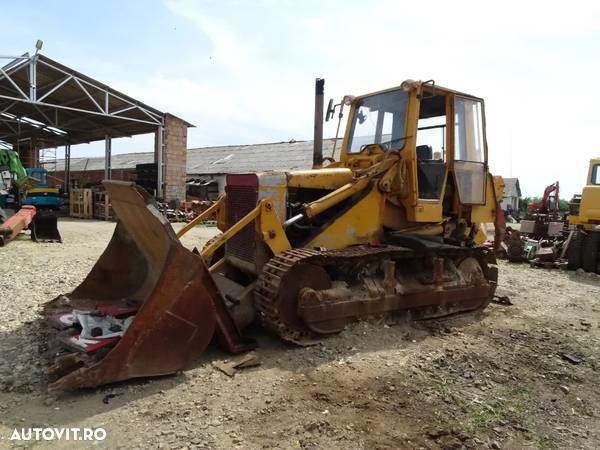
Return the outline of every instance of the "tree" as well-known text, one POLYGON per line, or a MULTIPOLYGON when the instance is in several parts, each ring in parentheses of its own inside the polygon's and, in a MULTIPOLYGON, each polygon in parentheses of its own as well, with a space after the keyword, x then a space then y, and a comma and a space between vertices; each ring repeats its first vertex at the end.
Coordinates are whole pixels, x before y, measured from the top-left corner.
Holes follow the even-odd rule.
POLYGON ((565 199, 559 199, 559 210, 564 212, 568 212, 569 210, 569 205, 570 201, 565 199))
POLYGON ((541 197, 522 197, 519 201, 519 212, 523 215, 527 213, 529 204, 541 201, 541 197))

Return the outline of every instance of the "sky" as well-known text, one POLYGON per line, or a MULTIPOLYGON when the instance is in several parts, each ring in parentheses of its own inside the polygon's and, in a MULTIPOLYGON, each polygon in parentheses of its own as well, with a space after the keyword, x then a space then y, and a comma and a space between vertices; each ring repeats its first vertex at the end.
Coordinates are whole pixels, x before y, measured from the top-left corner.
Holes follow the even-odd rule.
MULTIPOLYGON (((600 2, 506 1, 500 2, 458 1, 409 2, 385 0, 360 1, 348 0, 216 0, 212 1, 168 0, 89 1, 0 0, 1 55, 16 55, 33 51, 37 38, 45 41, 42 53, 161 110, 170 112, 195 125, 189 132, 188 147, 312 139, 315 77, 325 78, 325 96, 339 99, 346 94, 358 95, 399 85, 405 79, 435 80, 437 84, 485 98, 490 168, 494 174, 519 178, 524 196, 540 196, 545 186, 559 179, 563 199, 580 192, 585 180, 589 159, 600 155, 600 144, 597 131, 600 127, 600 91, 592 84, 600 78, 600 2)), ((113 141, 113 153, 151 151, 153 138, 148 136, 113 141)), ((103 143, 72 147, 72 157, 103 155, 103 143)), ((325 137, 335 135, 335 122, 326 123, 325 137)))

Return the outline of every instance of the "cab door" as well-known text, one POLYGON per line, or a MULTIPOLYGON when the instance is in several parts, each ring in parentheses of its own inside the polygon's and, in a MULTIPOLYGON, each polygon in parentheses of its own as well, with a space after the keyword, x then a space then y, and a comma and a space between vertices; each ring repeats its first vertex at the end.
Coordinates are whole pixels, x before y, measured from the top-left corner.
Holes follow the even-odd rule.
POLYGON ((456 95, 454 99, 454 155, 453 170, 460 203, 468 205, 480 205, 485 204, 487 163, 487 153, 484 124, 483 103, 481 99, 470 98, 456 95))
POLYGON ((420 100, 416 134, 415 165, 416 172, 417 202, 415 209, 414 220, 420 222, 434 222, 442 219, 442 201, 446 184, 448 168, 447 160, 448 134, 447 130, 452 125, 449 98, 447 94, 438 90, 424 90, 420 100))

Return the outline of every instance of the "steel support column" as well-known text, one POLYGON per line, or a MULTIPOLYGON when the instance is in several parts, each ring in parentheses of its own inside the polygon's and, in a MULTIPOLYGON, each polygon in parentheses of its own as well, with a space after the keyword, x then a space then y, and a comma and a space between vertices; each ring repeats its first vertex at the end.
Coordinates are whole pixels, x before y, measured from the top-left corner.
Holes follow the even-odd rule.
POLYGON ((111 156, 112 148, 112 140, 111 135, 107 134, 105 137, 105 170, 104 179, 110 180, 112 176, 111 156))
POLYGON ((157 130, 156 137, 156 146, 157 150, 156 154, 157 172, 157 190, 156 194, 157 198, 164 198, 164 191, 163 187, 164 179, 164 125, 160 125, 157 130))
POLYGON ((70 163, 71 153, 70 144, 66 144, 65 147, 64 173, 64 190, 66 193, 70 193, 70 163))
POLYGON ((30 59, 29 66, 29 100, 35 103, 37 100, 37 58, 38 57, 34 56, 30 59))

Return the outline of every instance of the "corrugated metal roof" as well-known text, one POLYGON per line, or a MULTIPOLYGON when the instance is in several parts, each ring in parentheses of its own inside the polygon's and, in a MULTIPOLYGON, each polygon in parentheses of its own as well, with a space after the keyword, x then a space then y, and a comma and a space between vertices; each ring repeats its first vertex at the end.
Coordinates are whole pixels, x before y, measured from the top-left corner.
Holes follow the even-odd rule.
POLYGON ((73 145, 101 140, 108 134, 115 138, 155 132, 163 121, 164 113, 109 86, 43 55, 37 52, 34 56, 27 54, 15 58, 3 67, 0 78, 0 140, 15 147, 26 139, 37 139, 36 146, 40 148, 49 148, 69 144, 73 145), (35 71, 35 84, 31 85, 30 76, 35 71))
MULTIPOLYGON (((313 141, 292 141, 284 142, 248 145, 239 145, 188 149, 187 156, 187 175, 238 173, 272 170, 288 170, 307 169, 312 167, 313 153, 313 141)), ((111 160, 112 170, 127 169, 134 169, 137 164, 154 162, 154 152, 144 152, 113 155, 111 160)), ((94 157, 90 158, 71 158, 71 172, 104 170, 104 157, 94 157)), ((324 156, 330 156, 333 146, 333 139, 325 139, 323 143, 323 150, 324 156)), ((64 159, 59 159, 56 165, 56 171, 64 171, 64 159)), ((341 139, 338 143, 338 150, 341 145, 341 139)))

